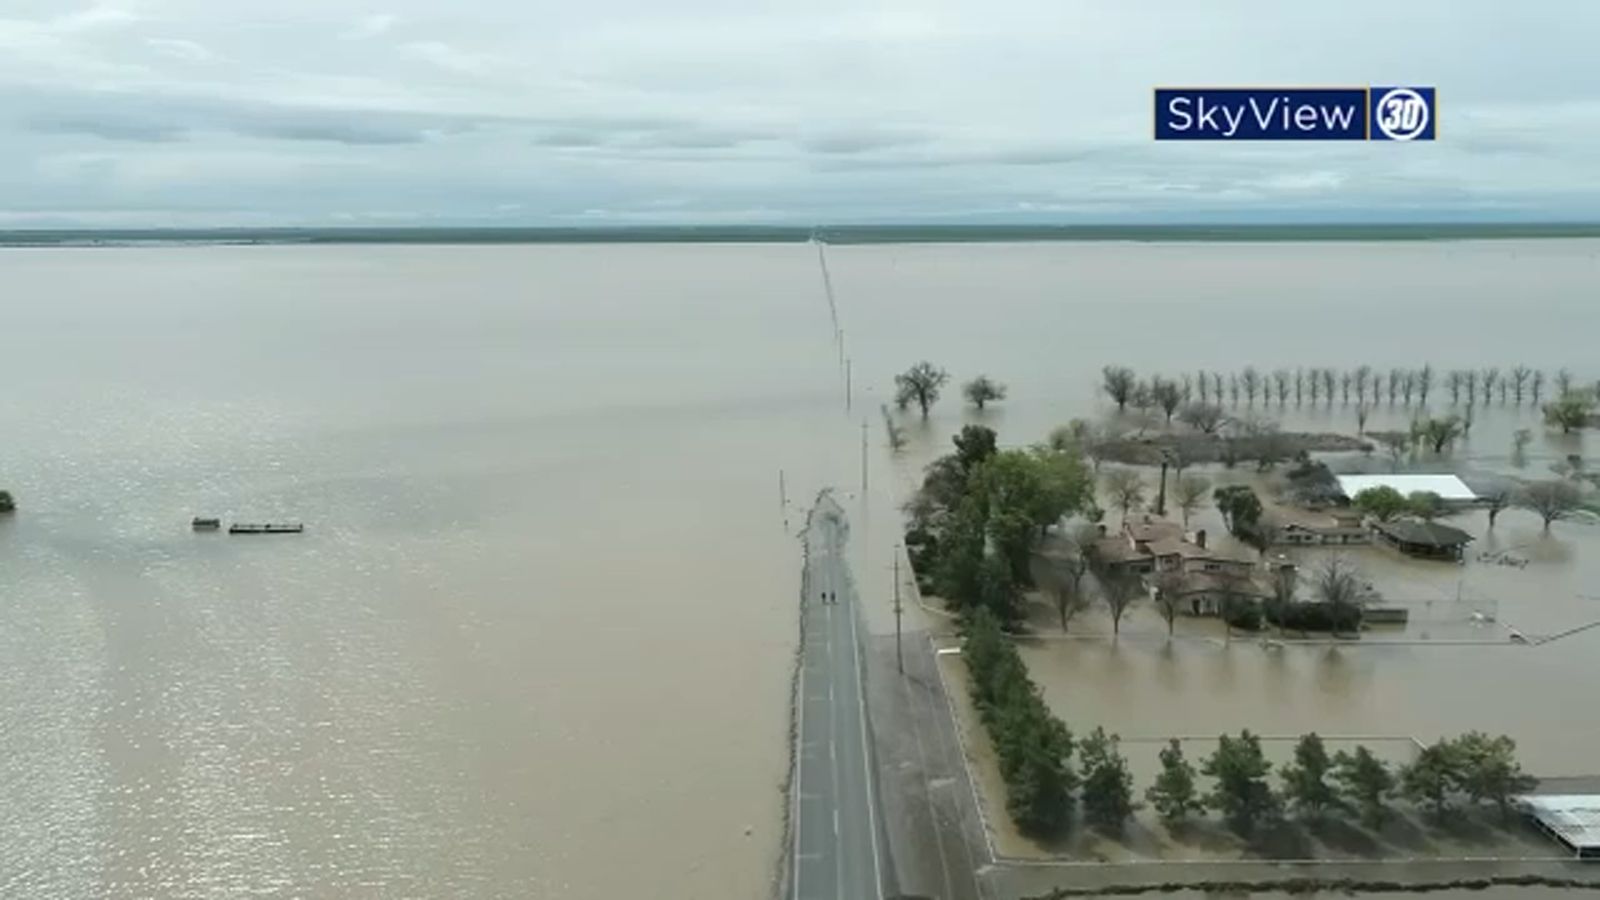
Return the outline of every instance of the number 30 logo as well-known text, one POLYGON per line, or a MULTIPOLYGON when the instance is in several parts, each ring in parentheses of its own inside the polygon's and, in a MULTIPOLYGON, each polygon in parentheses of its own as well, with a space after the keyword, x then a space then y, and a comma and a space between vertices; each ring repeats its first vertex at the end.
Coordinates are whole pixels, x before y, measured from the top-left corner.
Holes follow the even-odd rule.
POLYGON ((1390 140, 1409 141, 1423 134, 1428 128, 1430 115, 1427 101, 1413 89, 1397 88, 1385 93, 1376 103, 1376 125, 1390 140))

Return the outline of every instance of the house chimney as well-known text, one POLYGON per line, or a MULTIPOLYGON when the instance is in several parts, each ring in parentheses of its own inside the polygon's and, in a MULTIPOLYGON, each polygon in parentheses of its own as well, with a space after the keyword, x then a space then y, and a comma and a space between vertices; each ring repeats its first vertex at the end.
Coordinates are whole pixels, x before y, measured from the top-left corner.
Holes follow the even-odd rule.
POLYGON ((1194 543, 1203 550, 1207 547, 1207 537, 1205 529, 1198 529, 1195 533, 1194 543))

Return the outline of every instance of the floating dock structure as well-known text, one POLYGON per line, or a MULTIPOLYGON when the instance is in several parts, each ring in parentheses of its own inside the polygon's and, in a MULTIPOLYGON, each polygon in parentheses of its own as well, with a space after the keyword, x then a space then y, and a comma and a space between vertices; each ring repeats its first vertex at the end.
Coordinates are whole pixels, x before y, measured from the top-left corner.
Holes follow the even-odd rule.
POLYGON ((301 523, 263 524, 235 523, 228 528, 229 534, 297 534, 303 532, 304 527, 301 523))

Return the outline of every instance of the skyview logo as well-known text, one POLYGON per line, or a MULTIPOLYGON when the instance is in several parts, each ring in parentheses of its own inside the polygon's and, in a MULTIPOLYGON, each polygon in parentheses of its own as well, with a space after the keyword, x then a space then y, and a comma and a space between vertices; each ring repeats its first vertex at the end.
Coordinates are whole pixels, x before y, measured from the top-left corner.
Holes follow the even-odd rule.
POLYGON ((1154 94, 1154 128, 1156 140, 1258 141, 1263 140, 1356 141, 1371 140, 1430 141, 1436 138, 1436 93, 1433 87, 1373 87, 1369 88, 1156 88, 1154 94))

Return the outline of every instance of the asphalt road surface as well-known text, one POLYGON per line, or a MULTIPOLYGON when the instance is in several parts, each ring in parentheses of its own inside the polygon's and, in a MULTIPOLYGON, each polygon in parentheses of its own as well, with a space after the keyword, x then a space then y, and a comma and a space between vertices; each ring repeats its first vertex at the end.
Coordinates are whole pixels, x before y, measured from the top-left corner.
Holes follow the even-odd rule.
POLYGON ((794 845, 790 897, 794 900, 882 900, 885 869, 862 680, 862 653, 858 635, 858 599, 843 553, 848 530, 843 509, 825 493, 811 514, 805 538, 806 564, 803 580, 803 644, 798 707, 794 845))

